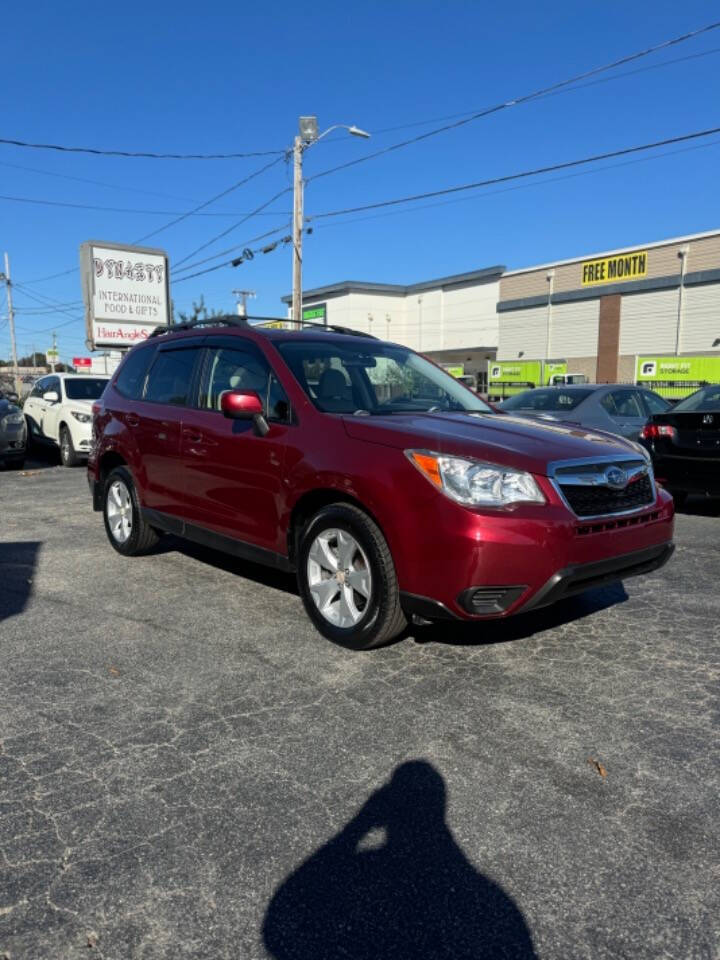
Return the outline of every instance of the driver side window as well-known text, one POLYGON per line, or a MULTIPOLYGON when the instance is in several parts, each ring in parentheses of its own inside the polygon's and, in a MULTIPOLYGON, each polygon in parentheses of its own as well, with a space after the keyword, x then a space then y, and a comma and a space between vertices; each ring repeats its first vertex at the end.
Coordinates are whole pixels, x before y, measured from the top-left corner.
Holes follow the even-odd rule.
POLYGON ((253 350, 220 347, 210 349, 207 359, 198 404, 201 409, 220 411, 222 394, 229 390, 244 390, 256 392, 261 398, 267 419, 271 421, 288 422, 290 413, 290 405, 286 394, 274 375, 265 359, 253 350))

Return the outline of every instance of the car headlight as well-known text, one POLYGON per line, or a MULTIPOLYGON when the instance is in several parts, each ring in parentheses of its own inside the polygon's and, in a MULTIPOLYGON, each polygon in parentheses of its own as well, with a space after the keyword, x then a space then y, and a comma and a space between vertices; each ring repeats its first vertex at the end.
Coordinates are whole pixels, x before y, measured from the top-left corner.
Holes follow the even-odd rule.
POLYGON ((18 412, 9 414, 4 417, 4 422, 10 425, 18 425, 23 423, 24 418, 22 413, 18 412))
POLYGON ((89 414, 74 411, 71 411, 72 416, 77 420, 82 423, 86 423, 91 422, 92 418, 89 414))
POLYGON ((424 476, 447 496, 459 503, 471 506, 502 506, 518 502, 545 503, 545 498, 532 475, 526 472, 466 458, 443 455, 428 450, 405 450, 407 457, 424 476))

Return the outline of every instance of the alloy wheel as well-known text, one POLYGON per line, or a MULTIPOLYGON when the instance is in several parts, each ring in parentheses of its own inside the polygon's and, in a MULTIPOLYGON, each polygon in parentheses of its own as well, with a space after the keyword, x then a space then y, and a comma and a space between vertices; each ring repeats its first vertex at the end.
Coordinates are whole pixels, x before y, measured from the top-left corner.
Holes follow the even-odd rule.
POLYGON ((310 594, 320 614, 333 626, 352 629, 361 620, 370 602, 372 593, 372 578, 369 561, 361 546, 348 531, 332 527, 323 531, 315 537, 308 554, 307 563, 307 581, 310 594))
POLYGON ((107 520, 109 529, 114 539, 121 544, 126 543, 132 532, 132 519, 133 507, 130 493, 125 483, 120 480, 114 480, 108 490, 106 504, 107 520))

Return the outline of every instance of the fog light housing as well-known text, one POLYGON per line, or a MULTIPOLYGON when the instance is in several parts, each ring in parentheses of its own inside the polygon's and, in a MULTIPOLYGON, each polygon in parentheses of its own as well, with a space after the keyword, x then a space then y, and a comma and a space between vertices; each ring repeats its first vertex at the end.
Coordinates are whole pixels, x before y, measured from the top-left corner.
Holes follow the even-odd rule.
POLYGON ((477 615, 488 615, 504 613, 514 603, 518 600, 527 587, 518 585, 512 586, 486 586, 471 587, 462 592, 458 598, 459 605, 470 614, 477 615))

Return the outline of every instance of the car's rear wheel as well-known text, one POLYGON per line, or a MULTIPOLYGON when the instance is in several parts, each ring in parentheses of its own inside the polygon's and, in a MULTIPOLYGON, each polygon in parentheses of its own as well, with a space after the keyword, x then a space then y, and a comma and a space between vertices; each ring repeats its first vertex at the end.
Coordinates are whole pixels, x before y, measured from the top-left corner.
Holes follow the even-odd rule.
POLYGON ((64 467, 73 467, 77 465, 79 460, 72 441, 72 437, 69 429, 63 424, 60 429, 59 441, 61 461, 64 467))
POLYGON ((143 520, 136 490, 130 472, 124 467, 118 467, 109 474, 105 482, 103 497, 103 512, 106 532, 111 544, 117 551, 125 556, 133 556, 143 554, 152 548, 158 542, 158 533, 143 520))
POLYGON ((388 544, 378 526, 363 510, 350 504, 338 503, 323 508, 311 518, 300 534, 297 576, 300 593, 308 616, 321 634, 333 642, 351 649, 362 650, 379 646, 397 637, 407 624, 401 607, 397 577, 388 544))

